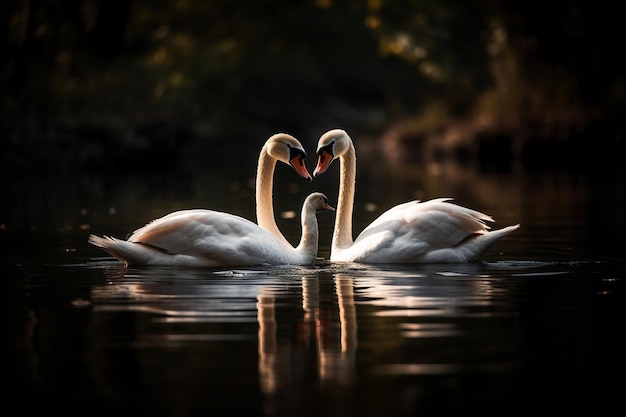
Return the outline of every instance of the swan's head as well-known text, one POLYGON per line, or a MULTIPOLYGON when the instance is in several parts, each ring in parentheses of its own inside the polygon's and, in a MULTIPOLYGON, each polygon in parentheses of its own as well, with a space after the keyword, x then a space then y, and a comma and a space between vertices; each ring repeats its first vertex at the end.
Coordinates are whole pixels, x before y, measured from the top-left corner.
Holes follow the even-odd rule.
POLYGON ((309 182, 313 180, 305 165, 304 160, 307 155, 302 145, 297 139, 290 135, 283 133, 278 133, 269 138, 265 145, 266 152, 273 158, 290 166, 303 178, 309 182))
POLYGON ((321 136, 318 142, 317 152, 318 158, 317 165, 314 171, 314 177, 322 174, 326 171, 333 161, 348 151, 351 145, 351 139, 345 131, 341 129, 334 129, 327 132, 321 136))
POLYGON ((315 209, 316 212, 329 211, 335 211, 335 208, 330 205, 327 197, 322 193, 316 192, 311 194, 305 199, 304 206, 310 206, 315 209))

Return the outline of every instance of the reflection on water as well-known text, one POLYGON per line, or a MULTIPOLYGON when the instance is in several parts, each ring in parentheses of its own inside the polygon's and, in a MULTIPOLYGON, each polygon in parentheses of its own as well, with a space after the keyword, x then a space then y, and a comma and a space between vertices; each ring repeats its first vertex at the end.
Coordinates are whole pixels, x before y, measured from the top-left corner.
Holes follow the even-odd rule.
MULTIPOLYGON (((486 389, 498 392, 483 406, 487 414, 513 410, 520 416, 538 403, 524 403, 540 374, 550 375, 554 383, 573 388, 567 379, 574 373, 586 378, 599 374, 593 363, 600 349, 593 346, 598 335, 589 315, 599 300, 589 299, 588 286, 597 284, 593 276, 606 273, 602 264, 514 261, 462 265, 378 266, 320 263, 314 267, 265 267, 228 270, 125 269, 113 260, 84 264, 95 275, 84 305, 74 308, 87 313, 90 323, 84 330, 90 336, 82 354, 95 398, 108 398, 113 405, 111 411, 122 405, 155 415, 190 415, 202 410, 218 416, 240 412, 250 415, 325 415, 345 409, 344 415, 380 415, 383 411, 412 416, 417 410, 459 412, 467 405, 478 406, 486 389), (450 400, 436 405, 441 394, 450 400), (561 294, 552 294, 560 286, 561 294)), ((596 297, 623 297, 621 282, 607 281, 596 297)), ((594 394, 588 383, 575 389, 594 394)), ((40 334, 47 324, 34 322, 40 334)), ((39 352, 39 360, 47 361, 46 352, 39 352)))
MULTIPOLYGON (((311 383, 310 376, 322 386, 347 385, 355 381, 356 314, 352 276, 331 273, 325 269, 278 268, 273 270, 251 269, 219 271, 195 270, 183 272, 174 270, 139 270, 127 271, 121 268, 108 270, 106 283, 93 286, 91 293, 93 311, 108 314, 134 312, 133 332, 125 343, 135 348, 166 347, 185 350, 185 344, 202 342, 221 343, 244 342, 258 339, 258 380, 260 391, 265 397, 264 409, 276 409, 275 398, 285 395, 285 391, 311 383), (258 322, 258 332, 252 333, 251 322, 258 322), (231 327, 224 331, 226 323, 231 327)), ((217 362, 231 363, 240 361, 236 354, 224 350, 217 362)), ((100 329, 100 336, 116 329, 100 329)))
POLYGON ((33 412, 49 410, 85 410, 102 403, 100 415, 127 413, 158 415, 326 415, 373 416, 389 413, 399 416, 460 413, 479 408, 483 414, 526 415, 539 406, 555 410, 573 410, 580 401, 599 410, 608 409, 619 386, 610 382, 624 363, 620 326, 625 309, 623 268, 602 262, 510 260, 459 265, 339 265, 321 261, 314 267, 264 267, 220 270, 151 268, 126 269, 108 257, 88 261, 46 266, 25 281, 31 299, 13 298, 10 305, 25 306, 26 315, 10 322, 23 329, 19 365, 12 377, 16 385, 31 381, 19 395, 33 412))
POLYGON ((323 386, 327 384, 346 384, 355 381, 354 357, 356 346, 356 321, 352 280, 348 278, 336 277, 334 281, 336 290, 336 304, 320 303, 320 287, 319 276, 302 276, 302 306, 303 316, 298 319, 296 326, 295 343, 292 339, 279 340, 277 333, 276 296, 264 291, 258 296, 259 344, 259 371, 261 391, 271 398, 294 384, 300 369, 297 361, 303 352, 315 352, 317 381, 323 386))

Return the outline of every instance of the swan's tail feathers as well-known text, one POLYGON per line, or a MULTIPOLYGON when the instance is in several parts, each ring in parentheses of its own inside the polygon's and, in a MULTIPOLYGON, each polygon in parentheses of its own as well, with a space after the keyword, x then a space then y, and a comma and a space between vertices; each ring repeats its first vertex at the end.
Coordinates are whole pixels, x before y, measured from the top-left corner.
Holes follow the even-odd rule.
POLYGON ((115 242, 113 241, 118 240, 112 237, 106 236, 101 237, 99 236, 94 235, 90 235, 88 241, 89 243, 93 245, 101 248, 105 248, 109 246, 111 241, 115 242))
POLYGON ((150 264, 155 254, 155 249, 154 249, 147 245, 139 244, 122 240, 109 236, 102 236, 90 235, 88 241, 93 245, 101 248, 114 257, 125 263, 126 266, 135 265, 145 265, 150 264))
POLYGON ((482 255, 497 241, 513 232, 519 228, 521 224, 516 224, 496 230, 489 231, 480 235, 474 239, 471 239, 468 243, 468 247, 471 247, 472 260, 479 260, 482 255))
POLYGON ((492 232, 490 233, 498 232, 503 235, 505 235, 509 234, 514 231, 520 228, 521 225, 520 224, 516 224, 516 225, 509 226, 492 232))

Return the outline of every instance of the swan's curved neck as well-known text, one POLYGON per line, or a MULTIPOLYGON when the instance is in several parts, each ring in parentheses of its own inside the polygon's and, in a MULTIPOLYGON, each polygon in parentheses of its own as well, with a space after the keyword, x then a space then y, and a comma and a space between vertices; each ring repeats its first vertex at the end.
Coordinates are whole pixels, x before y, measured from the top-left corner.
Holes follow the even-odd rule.
POLYGON ((256 179, 255 190, 256 210, 257 224, 262 228, 268 231, 283 241, 290 246, 290 244, 280 231, 275 221, 273 205, 273 182, 276 160, 268 154, 266 146, 264 146, 259 156, 256 179))
POLYGON ((337 212, 333 236, 332 247, 339 249, 349 247, 353 244, 352 229, 352 220, 355 190, 356 170, 356 155, 354 146, 350 140, 348 151, 343 154, 339 157, 340 163, 340 179, 337 212))
POLYGON ((301 214, 301 238, 299 244, 296 248, 296 251, 301 255, 305 257, 312 255, 314 260, 318 250, 319 234, 318 222, 315 209, 310 204, 305 204, 302 209, 301 214))

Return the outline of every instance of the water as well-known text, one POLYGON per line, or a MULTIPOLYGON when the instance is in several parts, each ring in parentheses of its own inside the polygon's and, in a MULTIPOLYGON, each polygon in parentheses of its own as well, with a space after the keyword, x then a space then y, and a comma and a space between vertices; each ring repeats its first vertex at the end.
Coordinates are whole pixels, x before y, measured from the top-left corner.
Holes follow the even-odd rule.
MULTIPOLYGON (((314 267, 256 267, 211 269, 127 268, 86 242, 88 233, 111 234, 121 237, 153 218, 182 207, 212 207, 254 218, 249 175, 229 173, 230 182, 211 172, 200 178, 177 181, 159 176, 124 178, 26 178, 5 184, 10 203, 2 203, 2 231, 5 330, 5 392, 21 414, 199 416, 368 416, 457 415, 470 414, 522 416, 541 411, 563 414, 585 408, 601 416, 621 405, 624 366, 625 270, 623 255, 625 231, 622 176, 593 177, 574 173, 489 173, 435 166, 418 175, 407 170, 360 174, 354 225, 357 232, 382 209, 408 199, 447 196, 494 216, 498 227, 520 222, 523 227, 491 249, 482 262, 458 265, 386 265, 332 264, 327 261, 333 215, 320 214, 321 229, 320 258, 314 267)), ((315 188, 336 199, 334 174, 307 185, 285 171, 277 170, 277 211, 298 211, 303 197, 315 188)), ((292 241, 299 235, 298 220, 279 216, 279 224, 292 241)))

